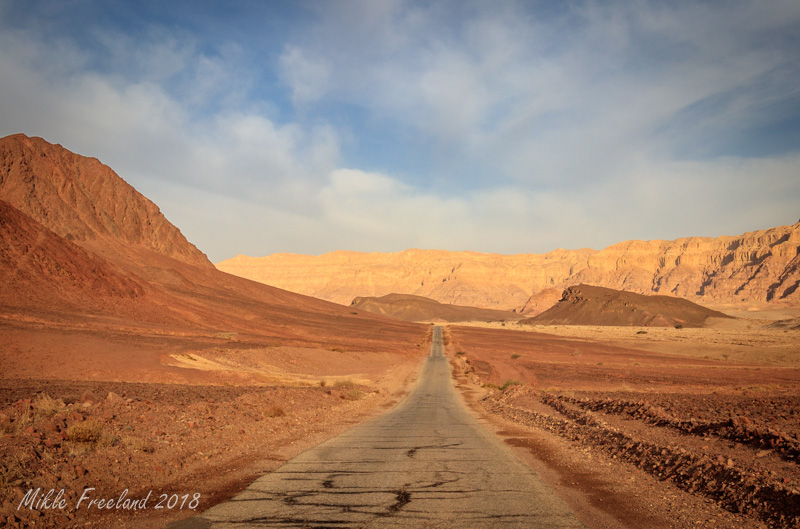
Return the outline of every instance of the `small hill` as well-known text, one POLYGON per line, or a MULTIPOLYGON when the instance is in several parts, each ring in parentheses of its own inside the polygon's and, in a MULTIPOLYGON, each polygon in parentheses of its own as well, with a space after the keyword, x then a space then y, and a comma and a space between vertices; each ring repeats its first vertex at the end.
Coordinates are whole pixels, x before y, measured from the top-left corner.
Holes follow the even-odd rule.
POLYGON ((681 298, 657 295, 644 295, 601 287, 582 284, 568 288, 563 292, 562 299, 549 309, 535 317, 519 321, 520 324, 553 324, 622 326, 703 327, 708 318, 732 318, 726 314, 706 308, 681 298))
POLYGON ((561 299, 563 290, 555 288, 545 288, 540 292, 531 296, 524 305, 515 309, 515 312, 530 317, 532 317, 542 313, 551 307, 561 299))
POLYGON ((350 307, 396 319, 413 322, 431 322, 492 321, 512 321, 520 319, 520 315, 511 312, 455 305, 443 304, 431 299, 420 296, 401 294, 390 294, 380 297, 356 297, 350 307))

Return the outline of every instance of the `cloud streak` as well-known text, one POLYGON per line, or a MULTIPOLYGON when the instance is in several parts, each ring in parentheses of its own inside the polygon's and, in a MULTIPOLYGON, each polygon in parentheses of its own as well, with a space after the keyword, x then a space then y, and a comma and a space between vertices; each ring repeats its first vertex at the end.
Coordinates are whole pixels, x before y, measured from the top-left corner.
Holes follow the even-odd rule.
POLYGON ((800 41, 800 10, 796 2, 736 2, 731 5, 639 2, 576 2, 547 7, 509 1, 497 5, 457 2, 420 3, 399 1, 304 3, 294 12, 194 13, 178 2, 166 18, 146 14, 134 24, 102 11, 99 3, 85 2, 82 19, 62 12, 63 26, 31 12, 50 3, 0 3, 0 77, 0 134, 37 134, 80 153, 98 157, 160 205, 170 219, 216 261, 240 253, 259 255, 283 251, 319 253, 336 249, 391 251, 419 247, 510 253, 543 252, 559 247, 600 247, 625 239, 730 234, 795 221, 800 197, 800 41), (269 41, 253 30, 252 17, 289 19, 291 29, 269 41))

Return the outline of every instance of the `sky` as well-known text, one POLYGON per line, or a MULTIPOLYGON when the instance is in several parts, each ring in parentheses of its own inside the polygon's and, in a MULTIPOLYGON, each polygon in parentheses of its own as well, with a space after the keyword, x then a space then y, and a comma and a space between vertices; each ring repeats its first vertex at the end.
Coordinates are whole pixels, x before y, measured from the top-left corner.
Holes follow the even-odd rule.
POLYGON ((412 1, 394 0, 260 1, 0 0, 0 136, 22 132, 99 159, 159 206, 168 219, 215 262, 241 254, 260 256, 281 252, 316 254, 339 250, 391 252, 419 248, 498 253, 543 253, 559 248, 601 248, 625 240, 731 235, 797 222, 800 217, 800 3, 795 0, 711 1, 412 1))

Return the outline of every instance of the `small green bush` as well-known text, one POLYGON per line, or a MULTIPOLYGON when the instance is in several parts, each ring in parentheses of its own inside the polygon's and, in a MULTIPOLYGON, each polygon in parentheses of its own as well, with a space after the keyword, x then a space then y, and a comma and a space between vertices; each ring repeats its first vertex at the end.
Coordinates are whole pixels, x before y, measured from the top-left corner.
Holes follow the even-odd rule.
POLYGON ((510 387, 516 385, 522 385, 522 382, 517 380, 509 379, 508 379, 501 385, 499 389, 502 391, 504 391, 510 387))

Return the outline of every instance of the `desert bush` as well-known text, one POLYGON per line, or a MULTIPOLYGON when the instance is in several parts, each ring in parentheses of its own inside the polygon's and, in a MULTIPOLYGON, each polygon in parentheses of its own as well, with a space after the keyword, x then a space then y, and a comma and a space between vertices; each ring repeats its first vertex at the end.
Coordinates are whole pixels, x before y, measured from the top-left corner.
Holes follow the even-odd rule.
POLYGON ((267 408, 264 413, 265 416, 273 418, 286 416, 286 412, 281 406, 274 405, 267 408))
POLYGON ((637 335, 647 334, 647 331, 641 330, 636 332, 637 335))
POLYGON ((501 385, 499 389, 502 391, 504 391, 510 387, 516 385, 522 385, 522 382, 517 380, 509 379, 508 379, 501 385))
POLYGON ((359 389, 354 387, 354 388, 348 390, 342 395, 344 399, 353 401, 362 399, 365 395, 365 393, 359 389))
POLYGON ((348 379, 344 380, 339 380, 335 382, 333 386, 337 388, 349 388, 351 389, 356 387, 356 385, 352 380, 348 379))
POLYGON ((128 437, 124 440, 124 444, 131 450, 150 454, 150 453, 154 453, 156 449, 156 445, 151 441, 149 439, 137 437, 128 437))
POLYGON ((97 421, 91 419, 86 421, 76 423, 68 427, 66 431, 67 439, 72 442, 85 443, 97 443, 100 439, 103 432, 103 425, 97 421))
POLYGON ((33 400, 32 404, 35 415, 39 417, 51 417, 63 409, 66 405, 60 400, 53 399, 45 393, 42 393, 33 400))
POLYGON ((20 461, 16 458, 13 459, 9 457, 8 459, 0 463, 0 491, 4 492, 10 487, 17 485, 19 481, 23 479, 24 475, 24 470, 20 461))
POLYGON ((521 355, 519 354, 512 354, 511 357, 511 359, 517 359, 521 357, 521 355))

